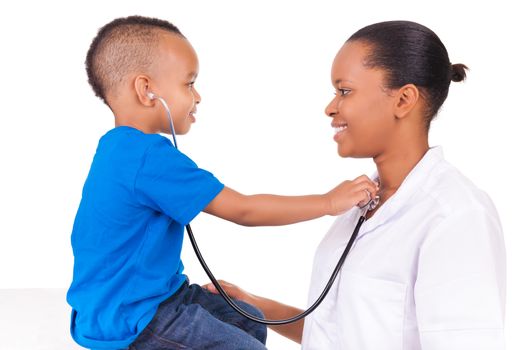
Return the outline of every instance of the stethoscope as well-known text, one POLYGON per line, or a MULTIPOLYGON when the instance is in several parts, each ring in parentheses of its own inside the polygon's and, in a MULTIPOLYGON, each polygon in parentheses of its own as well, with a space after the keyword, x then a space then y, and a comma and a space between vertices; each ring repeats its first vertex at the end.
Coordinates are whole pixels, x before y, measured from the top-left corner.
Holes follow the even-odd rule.
MULTIPOLYGON (((348 242, 323 291, 316 301, 307 309, 303 312, 291 318, 279 320, 269 320, 252 315, 241 309, 227 294, 220 285, 210 270, 201 254, 195 239, 190 224, 185 225, 192 246, 199 261, 207 275, 217 290, 227 303, 237 312, 247 318, 255 322, 267 325, 282 325, 292 323, 304 318, 316 309, 324 299, 331 288, 354 242, 363 223, 366 219, 366 214, 377 206, 379 202, 379 195, 372 199, 368 191, 369 198, 368 202, 359 208, 365 209, 359 218, 352 234, 348 242)), ((174 147, 177 148, 173 122, 169 108, 164 99, 150 92, 146 95, 152 100, 156 99, 160 101, 166 112, 169 120, 171 133, 174 147)))

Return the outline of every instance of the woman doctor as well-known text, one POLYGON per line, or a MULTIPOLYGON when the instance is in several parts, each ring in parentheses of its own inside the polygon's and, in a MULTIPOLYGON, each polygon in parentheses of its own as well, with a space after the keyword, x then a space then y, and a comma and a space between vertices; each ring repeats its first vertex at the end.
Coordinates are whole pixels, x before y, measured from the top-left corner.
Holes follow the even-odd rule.
MULTIPOLYGON (((284 326, 271 327, 277 332, 302 344, 302 349, 415 350, 475 350, 504 348, 503 326, 505 302, 505 252, 502 231, 496 210, 488 196, 445 160, 441 147, 429 147, 428 134, 430 125, 447 96, 451 81, 458 82, 465 80, 466 65, 450 63, 446 48, 433 31, 417 23, 402 21, 394 21, 374 24, 361 29, 349 38, 334 59, 331 76, 336 95, 325 110, 336 132, 334 137, 340 157, 373 158, 378 170, 374 177, 380 184, 380 202, 376 208, 366 213, 365 221, 333 287, 319 308, 303 321, 284 326)), ((367 209, 355 208, 337 218, 317 249, 313 268, 309 298, 310 304, 319 296, 348 241, 359 216, 367 209)), ((227 282, 221 282, 230 295, 259 307, 268 319, 284 319, 298 314, 301 310, 247 292, 227 282)), ((214 286, 209 284, 206 288, 216 293, 214 286)))

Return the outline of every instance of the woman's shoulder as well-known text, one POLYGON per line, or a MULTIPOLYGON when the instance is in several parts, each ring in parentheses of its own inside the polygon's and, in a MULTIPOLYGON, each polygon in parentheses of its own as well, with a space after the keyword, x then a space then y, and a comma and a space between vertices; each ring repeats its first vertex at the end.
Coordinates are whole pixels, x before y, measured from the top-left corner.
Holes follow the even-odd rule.
POLYGON ((424 194, 429 196, 435 201, 438 206, 447 211, 458 213, 464 211, 493 210, 494 208, 492 201, 487 193, 481 189, 470 179, 466 176, 456 167, 443 159, 428 177, 424 187, 424 194))

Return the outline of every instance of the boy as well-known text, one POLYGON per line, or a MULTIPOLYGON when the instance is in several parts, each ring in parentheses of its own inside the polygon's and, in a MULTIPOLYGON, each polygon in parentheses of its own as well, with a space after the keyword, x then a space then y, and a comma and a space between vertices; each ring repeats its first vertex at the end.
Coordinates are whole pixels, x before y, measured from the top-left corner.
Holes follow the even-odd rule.
MULTIPOLYGON (((190 44, 175 26, 163 20, 134 16, 114 20, 99 30, 87 54, 86 65, 89 81, 94 91, 111 109, 115 117, 115 127, 101 138, 83 189, 82 198, 75 220, 72 235, 72 245, 75 258, 74 274, 67 298, 72 307, 71 332, 76 342, 85 347, 100 349, 265 349, 266 328, 235 314, 221 298, 206 291, 196 285, 189 285, 180 257, 184 226, 202 211, 242 225, 283 225, 342 213, 377 192, 376 184, 363 176, 351 182, 345 181, 327 194, 295 197, 264 195, 245 196, 223 185, 210 173, 200 168, 159 133, 170 133, 170 124, 160 101, 152 96, 161 96, 170 108, 174 130, 178 134, 186 134, 195 120, 196 106, 201 99, 194 86, 198 71, 197 56, 190 44)), ((260 312, 250 305, 239 302, 241 307, 260 316, 260 312)))

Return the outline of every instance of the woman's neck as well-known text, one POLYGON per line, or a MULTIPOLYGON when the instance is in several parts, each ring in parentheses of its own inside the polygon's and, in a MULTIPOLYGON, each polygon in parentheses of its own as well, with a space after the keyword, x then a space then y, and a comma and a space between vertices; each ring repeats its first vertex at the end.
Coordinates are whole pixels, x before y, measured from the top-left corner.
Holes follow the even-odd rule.
POLYGON ((419 142, 397 148, 381 154, 375 157, 374 160, 376 164, 380 185, 380 189, 387 192, 398 189, 406 177, 410 172, 423 157, 429 149, 428 140, 424 139, 419 142))
POLYGON ((377 168, 379 185, 380 189, 378 193, 380 200, 379 204, 376 209, 367 213, 367 218, 371 217, 377 209, 389 199, 397 190, 410 172, 423 157, 429 148, 428 139, 424 138, 419 141, 408 144, 404 143, 405 147, 398 147, 373 158, 377 168))

